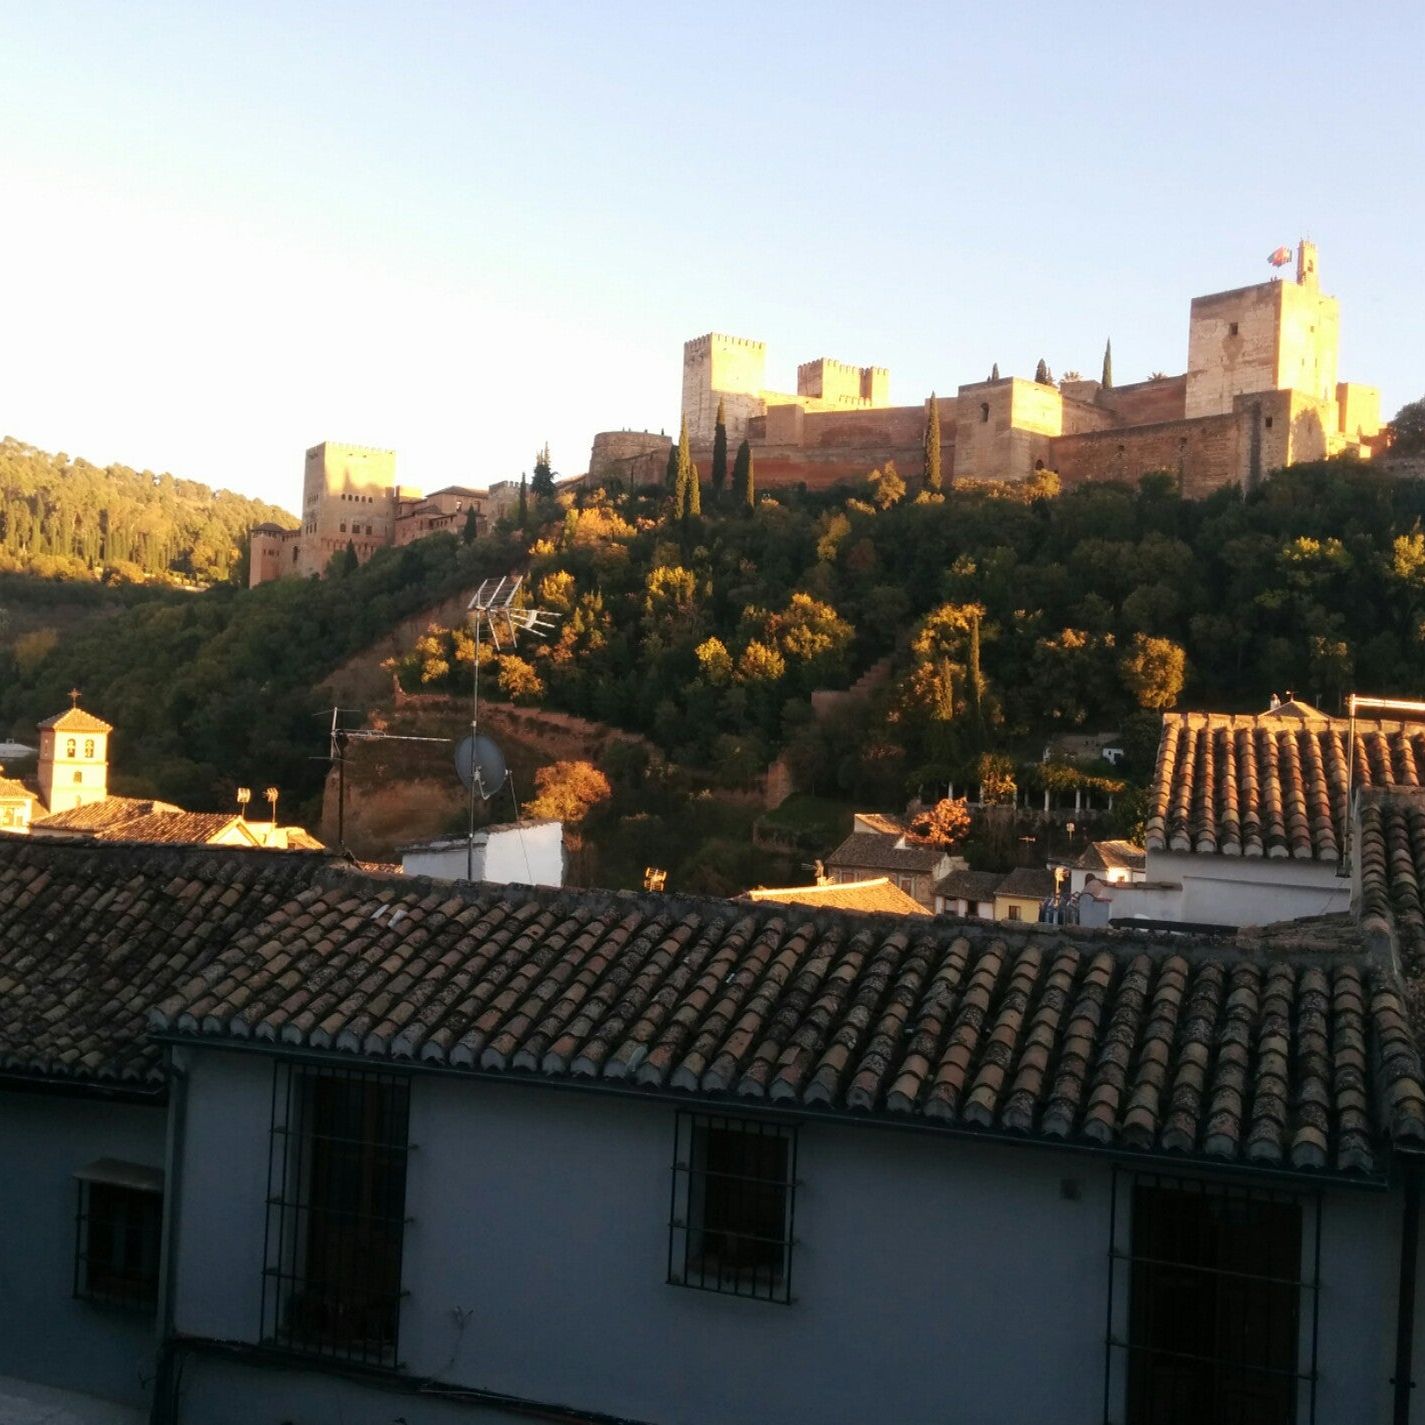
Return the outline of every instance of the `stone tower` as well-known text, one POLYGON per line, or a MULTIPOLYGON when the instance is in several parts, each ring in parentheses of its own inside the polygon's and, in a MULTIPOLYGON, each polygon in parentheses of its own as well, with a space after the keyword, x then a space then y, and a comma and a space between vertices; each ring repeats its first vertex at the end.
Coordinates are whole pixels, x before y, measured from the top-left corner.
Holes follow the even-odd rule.
POLYGON ((104 800, 107 796, 107 738, 113 729, 109 724, 77 706, 78 692, 71 693, 75 706, 39 723, 40 738, 38 777, 41 796, 49 813, 62 812, 104 800))
POLYGON ((687 422, 690 441, 704 445, 713 439, 718 403, 723 402, 729 443, 734 447, 746 431, 747 420, 764 412, 765 345, 757 341, 711 332, 684 343, 682 413, 687 422))
POLYGON ((393 545, 398 493, 395 452, 325 441, 307 451, 305 459, 301 537, 296 571, 303 575, 323 574, 332 556, 354 545, 358 558, 364 562, 376 549, 393 545))
POLYGON ((1270 392, 1291 392, 1311 401, 1333 405, 1337 399, 1337 366, 1339 342, 1339 303, 1319 290, 1316 245, 1303 240, 1298 247, 1296 282, 1270 281, 1194 299, 1191 305, 1185 415, 1190 418, 1231 413, 1237 396, 1270 392))

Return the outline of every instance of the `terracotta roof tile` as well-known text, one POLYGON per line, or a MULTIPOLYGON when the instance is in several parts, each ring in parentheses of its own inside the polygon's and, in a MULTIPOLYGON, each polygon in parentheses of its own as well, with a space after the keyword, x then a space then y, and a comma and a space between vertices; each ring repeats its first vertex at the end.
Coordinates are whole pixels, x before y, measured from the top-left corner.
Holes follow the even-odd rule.
POLYGON ((1004 873, 977 871, 962 869, 952 871, 934 885, 935 894, 945 899, 961 899, 978 902, 992 901, 996 891, 1005 878, 1004 873))
POLYGON ((772 902, 810 907, 825 907, 843 910, 924 916, 930 914, 920 903, 885 877, 857 882, 830 882, 815 886, 784 888, 757 888, 744 893, 742 899, 759 903, 772 902))
POLYGON ((1044 899, 1052 895, 1055 889, 1054 872, 1042 867, 1014 867, 1002 880, 996 891, 996 896, 1011 896, 1038 899, 1044 899))
POLYGON ((179 807, 156 800, 110 795, 101 800, 47 815, 37 820, 33 825, 35 831, 58 831, 94 834, 160 811, 179 812, 179 807))
POLYGON ((68 732, 85 733, 108 733, 113 731, 112 725, 76 705, 38 723, 39 728, 68 732))
POLYGON ((310 882, 324 858, 291 854, 121 846, 15 837, 0 843, 0 1071, 154 1087, 160 1082, 158 1050, 145 1039, 145 1016, 150 1005, 180 982, 190 984, 241 931, 258 924, 310 882))
POLYGON ((895 846, 895 836, 869 832, 853 832, 825 860, 828 867, 863 868, 909 872, 931 872, 940 864, 945 853, 936 847, 925 845, 895 846))
MULTIPOLYGON (((1147 850, 1337 862, 1345 842, 1349 723, 1295 702, 1261 715, 1189 713, 1165 715, 1146 823, 1147 850)), ((1353 750, 1355 786, 1419 785, 1419 769, 1425 765, 1425 725, 1358 719, 1353 750)))
POLYGON ((889 1116, 1157 1154, 1191 1155, 1285 1168, 1377 1172, 1388 1135, 1425 1145, 1425 1080, 1394 977, 1367 959, 1260 951, 1220 938, 1160 945, 1141 935, 1063 927, 998 927, 946 920, 895 922, 785 906, 584 891, 435 886, 421 878, 383 881, 330 867, 260 925, 241 931, 180 990, 162 998, 150 1021, 161 1031, 236 1040, 252 1034, 299 1046, 489 1074, 550 1076, 857 1115, 889 1116))

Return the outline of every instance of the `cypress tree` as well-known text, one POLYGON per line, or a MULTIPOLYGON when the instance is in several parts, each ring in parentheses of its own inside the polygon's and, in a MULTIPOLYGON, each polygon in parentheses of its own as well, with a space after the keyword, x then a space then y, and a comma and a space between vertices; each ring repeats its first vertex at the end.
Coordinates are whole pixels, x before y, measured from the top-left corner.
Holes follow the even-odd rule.
POLYGON ((678 444, 674 441, 670 445, 665 474, 665 484, 669 490, 676 490, 678 467, 678 444))
POLYGON ((720 398, 717 410, 712 456, 711 483, 715 498, 721 496, 727 477, 727 436, 723 398, 720 398))
POLYGON ((998 362, 993 363, 989 378, 990 382, 1001 380, 998 362))
POLYGON ((1034 378, 1036 383, 1046 385, 1051 384, 1051 379, 1049 369, 1045 360, 1041 357, 1037 364, 1034 378))
POLYGON ((755 505, 755 478, 752 456, 749 443, 745 438, 739 445, 735 458, 733 472, 733 494, 737 505, 749 514, 755 505))
POLYGON ((980 655, 980 619, 978 613, 973 613, 971 617, 969 637, 967 680, 967 692, 972 725, 977 740, 981 731, 981 678, 980 655))
POLYGON ((522 472, 519 492, 518 517, 519 528, 523 531, 527 529, 528 519, 528 500, 527 483, 525 473, 522 472))
POLYGON ((924 440, 924 485, 927 490, 939 491, 942 487, 941 437, 938 398, 933 391, 928 404, 924 440))
POLYGON ((1113 385, 1112 364, 1111 339, 1107 339, 1102 367, 1101 386, 1105 389, 1112 389, 1113 385))
POLYGON ((478 536, 478 517, 476 507, 472 504, 468 509, 462 535, 462 539, 465 544, 472 544, 478 536))
POLYGON ((681 516, 700 514, 700 492, 699 475, 691 454, 685 416, 681 426, 677 454, 677 471, 675 489, 675 513, 681 516))
POLYGON ((344 554, 342 568, 343 575, 354 572, 359 566, 359 558, 353 541, 349 540, 344 554))

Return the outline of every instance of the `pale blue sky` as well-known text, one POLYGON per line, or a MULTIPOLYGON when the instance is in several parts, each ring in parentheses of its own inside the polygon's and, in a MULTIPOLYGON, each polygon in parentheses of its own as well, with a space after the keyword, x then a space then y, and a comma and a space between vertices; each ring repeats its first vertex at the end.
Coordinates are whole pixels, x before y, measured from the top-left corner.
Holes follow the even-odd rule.
POLYGON ((403 479, 427 486, 517 476, 546 437, 563 474, 582 472, 596 429, 677 427, 682 340, 712 329, 767 341, 769 384, 791 386, 797 362, 821 355, 890 367, 892 400, 908 403, 1000 370, 1030 375, 1037 358, 1095 375, 1109 333, 1119 382, 1185 367, 1188 298, 1266 278, 1265 254, 1307 232, 1320 243, 1323 285, 1342 299, 1342 377, 1380 384, 1387 413, 1425 392, 1425 281, 1417 255, 1425 211, 1420 64, 1425 6, 1318 4, 1099 5, 424 3, 94 3, 0 0, 0 246, 7 318, 0 350, 0 432, 93 459, 163 469, 295 505, 304 447, 324 438, 395 447, 403 479))

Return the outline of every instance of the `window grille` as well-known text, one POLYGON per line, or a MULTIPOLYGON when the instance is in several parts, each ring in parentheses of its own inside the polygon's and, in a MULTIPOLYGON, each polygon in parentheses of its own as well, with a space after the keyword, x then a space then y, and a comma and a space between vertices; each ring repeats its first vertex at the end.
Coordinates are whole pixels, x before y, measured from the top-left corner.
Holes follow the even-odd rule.
POLYGON ((1314 1425, 1316 1417, 1316 1351, 1319 1319, 1320 1195, 1115 1170, 1110 1223, 1108 1314, 1105 1359, 1104 1425, 1198 1425, 1203 1421, 1239 1421, 1259 1425, 1314 1425))
POLYGON ((73 1293, 77 1298, 139 1310, 152 1310, 157 1304, 162 1216, 162 1175, 155 1170, 103 1160, 77 1174, 76 1248, 73 1293))
POLYGON ((670 1220, 668 1282, 694 1288, 784 1303, 791 1301, 795 1211, 796 1132, 792 1126, 722 1116, 681 1112, 677 1115, 670 1220))
POLYGON ((355 1069, 316 1068, 278 1062, 274 1076, 262 1314, 263 1339, 293 1351, 366 1364, 397 1365, 408 1143, 409 1083, 401 1075, 355 1069))

